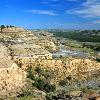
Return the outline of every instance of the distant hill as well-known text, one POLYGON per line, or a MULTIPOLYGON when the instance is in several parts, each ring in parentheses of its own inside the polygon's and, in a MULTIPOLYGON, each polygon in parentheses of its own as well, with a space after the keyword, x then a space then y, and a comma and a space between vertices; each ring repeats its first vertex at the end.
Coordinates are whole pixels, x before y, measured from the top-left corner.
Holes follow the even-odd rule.
MULTIPOLYGON (((59 31, 53 31, 55 37, 62 37, 71 39, 76 40, 80 42, 100 42, 100 34, 99 30, 95 32, 92 30, 90 31, 65 31, 67 32, 59 31)), ((51 30, 50 32, 52 32, 51 30)))

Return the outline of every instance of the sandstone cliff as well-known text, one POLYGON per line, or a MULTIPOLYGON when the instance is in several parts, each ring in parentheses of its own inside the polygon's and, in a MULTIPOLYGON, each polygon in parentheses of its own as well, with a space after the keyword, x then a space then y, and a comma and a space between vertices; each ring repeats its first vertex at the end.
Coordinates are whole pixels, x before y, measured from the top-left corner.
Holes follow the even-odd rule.
POLYGON ((4 99, 4 100, 8 97, 13 97, 17 95, 19 93, 21 93, 21 91, 25 84, 26 74, 26 72, 22 70, 22 69, 18 67, 16 63, 13 62, 9 53, 9 50, 4 45, 0 44, 0 98, 4 99))

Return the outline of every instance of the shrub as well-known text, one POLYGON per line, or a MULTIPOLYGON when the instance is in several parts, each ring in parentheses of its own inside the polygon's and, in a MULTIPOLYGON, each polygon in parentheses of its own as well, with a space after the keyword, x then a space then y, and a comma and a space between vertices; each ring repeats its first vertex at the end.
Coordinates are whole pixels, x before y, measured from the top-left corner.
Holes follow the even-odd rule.
POLYGON ((60 86, 65 86, 66 85, 66 81, 64 80, 60 80, 59 83, 60 86))
POLYGON ((37 74, 42 74, 43 71, 41 67, 36 67, 35 70, 35 72, 39 73, 37 74))
POLYGON ((1 25, 1 33, 2 31, 5 27, 4 25, 1 25))
POLYGON ((18 95, 17 94, 17 98, 18 98, 31 97, 32 96, 32 92, 30 91, 22 91, 24 92, 18 95))
POLYGON ((55 85, 52 85, 48 83, 47 85, 47 81, 46 83, 43 79, 39 78, 37 79, 36 79, 34 83, 31 84, 36 87, 40 90, 44 91, 49 92, 55 91, 56 89, 55 85))
POLYGON ((39 76, 35 77, 34 73, 33 73, 34 71, 32 70, 32 68, 30 68, 28 69, 28 76, 27 76, 29 79, 33 80, 33 83, 32 84, 34 87, 38 88, 39 90, 46 91, 46 92, 51 92, 56 90, 56 86, 55 85, 52 85, 49 82, 47 82, 47 77, 50 77, 50 75, 49 75, 50 73, 48 72, 48 73, 44 73, 44 70, 39 67, 37 67, 35 70, 38 73, 39 76), (45 75, 45 74, 47 74, 45 75), (42 77, 43 76, 43 78, 42 77), (40 77, 41 76, 41 77, 40 77))
POLYGON ((48 94, 47 92, 46 99, 47 100, 54 100, 52 98, 52 94, 48 94))
POLYGON ((45 91, 48 92, 52 92, 56 90, 56 86, 54 85, 49 84, 45 84, 45 91))
POLYGON ((66 79, 71 80, 73 78, 69 75, 70 76, 66 77, 66 79))
POLYGON ((35 76, 34 78, 32 70, 30 67, 28 70, 28 74, 27 78, 30 78, 31 80, 35 80, 35 76))
POLYGON ((37 87, 39 90, 44 90, 42 91, 46 90, 44 88, 45 84, 44 80, 39 78, 39 79, 36 80, 35 83, 37 87))
POLYGON ((99 62, 100 62, 100 58, 96 58, 96 61, 99 62))

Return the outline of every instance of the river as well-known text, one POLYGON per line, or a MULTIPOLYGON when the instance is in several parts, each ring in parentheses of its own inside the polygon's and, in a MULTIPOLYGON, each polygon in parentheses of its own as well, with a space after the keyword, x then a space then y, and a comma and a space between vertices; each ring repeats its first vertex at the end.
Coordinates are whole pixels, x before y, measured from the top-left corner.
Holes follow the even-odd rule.
POLYGON ((61 45, 59 51, 52 53, 52 54, 54 58, 58 57, 62 57, 60 56, 65 57, 73 56, 76 57, 80 57, 84 58, 88 56, 88 53, 80 51, 70 50, 68 48, 68 50, 63 47, 65 46, 61 45))

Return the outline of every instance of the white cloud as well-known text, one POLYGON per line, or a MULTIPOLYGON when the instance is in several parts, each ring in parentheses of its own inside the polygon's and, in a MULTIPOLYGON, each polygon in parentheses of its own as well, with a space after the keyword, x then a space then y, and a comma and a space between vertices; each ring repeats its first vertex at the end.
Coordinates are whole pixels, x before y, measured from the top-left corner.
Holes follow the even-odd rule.
POLYGON ((58 14, 53 11, 47 10, 28 10, 24 12, 28 12, 34 14, 39 14, 52 16, 57 16, 58 14))
POLYGON ((78 15, 82 17, 90 17, 95 18, 96 17, 100 17, 100 1, 98 0, 86 0, 88 1, 84 2, 80 8, 73 9, 71 10, 67 10, 66 13, 78 15))
POLYGON ((84 6, 93 5, 100 3, 100 0, 85 0, 87 1, 83 3, 84 6))

